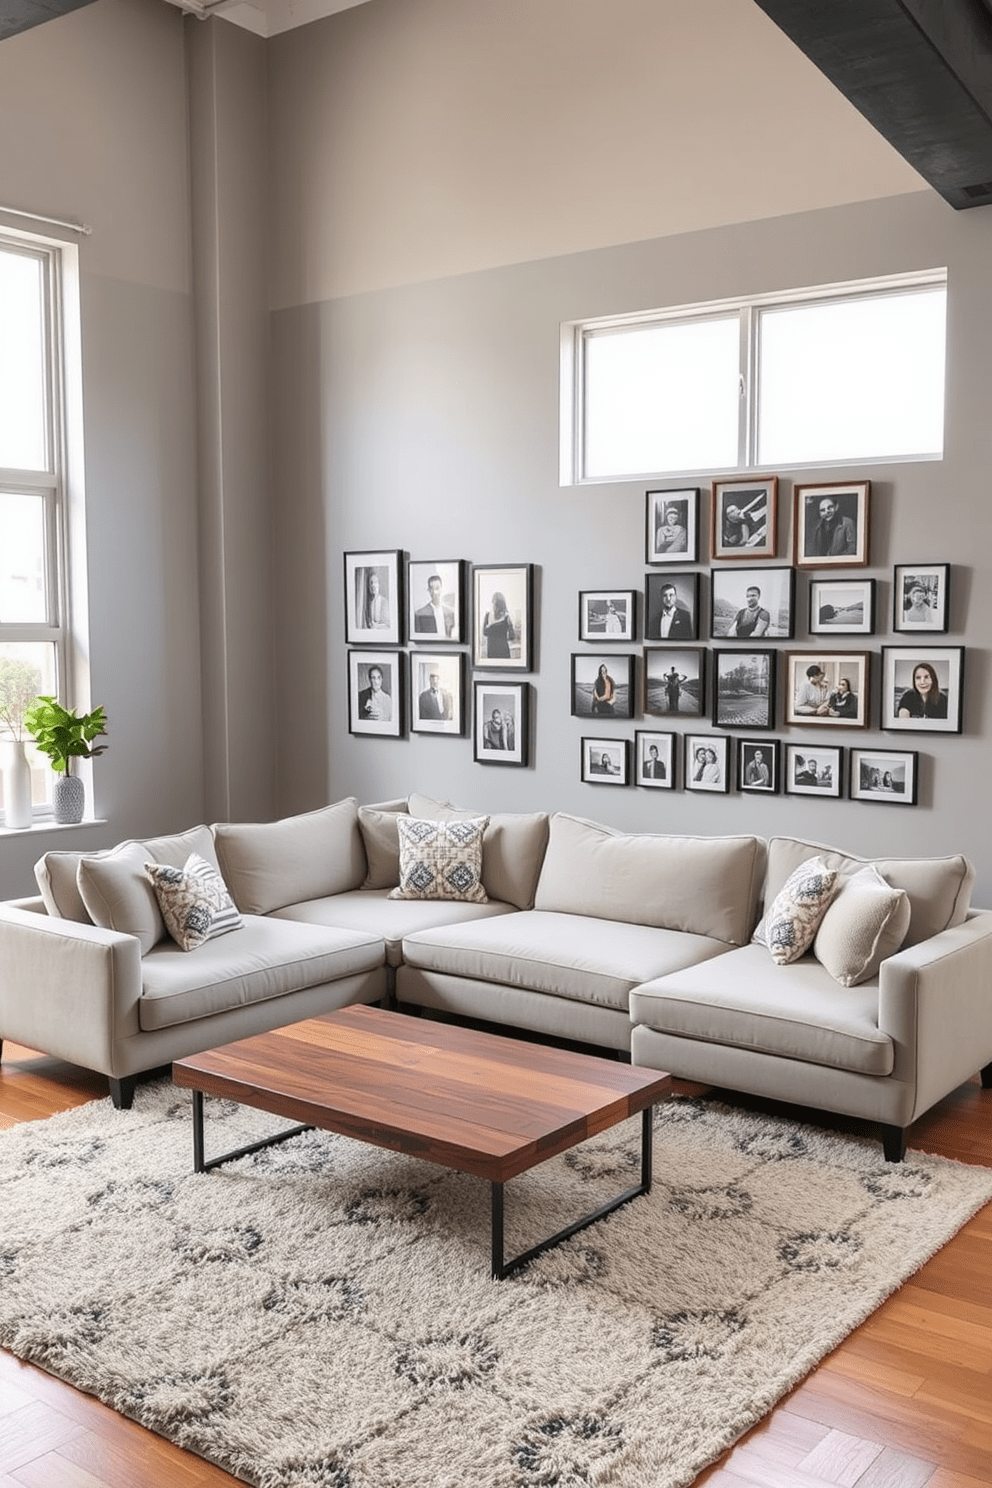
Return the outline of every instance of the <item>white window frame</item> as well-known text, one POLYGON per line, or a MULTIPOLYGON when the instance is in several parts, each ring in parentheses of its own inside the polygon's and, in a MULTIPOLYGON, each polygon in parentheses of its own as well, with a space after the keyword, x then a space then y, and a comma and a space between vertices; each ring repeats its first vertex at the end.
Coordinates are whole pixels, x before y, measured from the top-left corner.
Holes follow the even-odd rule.
MULTIPOLYGON (((78 249, 74 243, 0 225, 0 248, 39 259, 42 263, 46 373, 46 470, 0 467, 0 491, 43 496, 47 615, 41 623, 0 622, 0 641, 44 643, 54 646, 57 697, 68 707, 88 690, 87 648, 79 643, 85 632, 87 599, 82 468, 82 391, 78 249)), ((52 819, 51 801, 34 805, 33 820, 42 824, 52 819)))
MULTIPOLYGON (((760 314, 767 309, 869 299, 947 287, 947 268, 936 269, 780 292, 562 323, 560 345, 560 486, 592 485, 634 480, 679 478, 698 474, 719 475, 754 472, 763 468, 756 459, 759 406, 760 314), (738 462, 732 466, 697 469, 670 469, 587 476, 584 469, 585 421, 585 348, 589 338, 615 331, 699 321, 736 312, 739 318, 739 375, 738 462)), ((904 455, 879 455, 829 461, 832 467, 941 459, 941 450, 904 455)), ((790 463, 793 469, 819 468, 822 460, 790 463)))

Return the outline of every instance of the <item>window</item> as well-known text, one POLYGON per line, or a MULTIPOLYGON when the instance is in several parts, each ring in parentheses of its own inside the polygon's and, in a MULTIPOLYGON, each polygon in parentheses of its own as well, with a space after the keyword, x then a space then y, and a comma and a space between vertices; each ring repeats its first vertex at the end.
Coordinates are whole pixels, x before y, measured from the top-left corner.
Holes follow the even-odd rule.
POLYGON ((855 285, 837 285, 799 292, 564 325, 562 345, 562 484, 829 463, 939 458, 943 448, 944 355, 947 275, 943 270, 855 285))
MULTIPOLYGON (((0 712, 18 715, 26 693, 66 693, 68 642, 67 618, 65 488, 65 370, 63 362, 63 255, 75 251, 31 237, 0 234, 0 712)), ((51 777, 46 761, 26 741, 32 777, 32 801, 36 813, 46 811, 51 777)), ((11 737, 0 717, 0 737, 11 737)))

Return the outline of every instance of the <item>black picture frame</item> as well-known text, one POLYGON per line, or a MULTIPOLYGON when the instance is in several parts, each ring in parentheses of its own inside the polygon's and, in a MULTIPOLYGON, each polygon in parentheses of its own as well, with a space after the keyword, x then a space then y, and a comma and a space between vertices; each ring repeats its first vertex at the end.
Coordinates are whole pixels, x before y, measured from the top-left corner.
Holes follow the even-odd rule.
POLYGON ((533 640, 534 564, 474 565, 472 571, 472 663, 475 670, 530 671, 533 665, 533 640))
POLYGON ((348 645, 370 645, 378 647, 402 644, 405 613, 403 587, 403 553, 400 549, 345 551, 343 555, 344 568, 345 638, 348 645))
POLYGON ((788 743, 785 750, 784 773, 785 794, 838 799, 843 793, 844 748, 840 746, 828 746, 788 743))
POLYGON ((876 621, 876 579, 867 577, 853 576, 840 579, 810 579, 809 587, 808 630, 813 635, 871 635, 875 633, 876 621))
POLYGON ((711 487, 711 559, 716 560, 754 560, 758 558, 774 558, 777 553, 777 520, 778 476, 739 478, 713 481, 711 487))
POLYGON ((633 718, 635 711, 635 656, 631 653, 614 653, 606 655, 595 652, 571 654, 571 715, 582 718, 633 718))
POLYGON ((864 567, 869 562, 869 517, 871 481, 797 484, 794 489, 794 564, 799 568, 864 567), (833 508, 828 515, 827 503, 833 508))
POLYGON ((740 650, 713 649, 713 692, 712 721, 715 728, 745 728, 751 730, 772 730, 775 726, 776 712, 777 650, 768 648, 740 650))
POLYGON ((728 793, 730 788, 730 736, 724 735, 687 733, 684 737, 683 756, 683 786, 685 790, 723 794, 728 793))
POLYGON ((873 749, 852 747, 849 753, 849 772, 848 791, 849 799, 889 805, 915 806, 918 802, 919 753, 915 751, 897 751, 878 748, 873 749))
POLYGON ((963 714, 965 646, 932 646, 922 636, 915 646, 882 646, 882 729, 888 731, 954 734, 962 733, 963 714), (929 669, 931 681, 926 702, 922 694, 922 677, 917 685, 917 672, 929 669), (932 713, 934 692, 936 685, 937 711, 932 713))
POLYGON ((637 592, 633 590, 619 590, 602 589, 579 591, 579 618, 578 637, 580 641, 601 644, 625 643, 630 644, 636 640, 636 610, 637 592))
POLYGON ((710 634, 713 639, 753 643, 790 638, 794 635, 795 573, 791 566, 768 566, 763 568, 740 568, 712 569, 710 577, 710 634))
POLYGON ((782 743, 779 739, 756 740, 741 738, 737 742, 737 790, 749 794, 768 795, 779 794, 780 788, 782 743))
POLYGON ((696 572, 665 571, 645 574, 644 642, 670 641, 675 642, 697 640, 699 636, 699 614, 700 574, 696 572), (662 635, 663 623, 668 623, 668 635, 662 635), (668 600, 668 590, 674 591, 674 600, 668 600))
POLYGON ((432 652, 417 650, 409 654, 410 732, 459 737, 465 733, 465 658, 462 652, 432 652))
POLYGON ((699 541, 700 487, 671 490, 650 490, 646 492, 646 563, 666 565, 674 563, 693 563, 698 561, 699 541))
POLYGON ((703 716, 706 710, 707 652, 703 647, 654 646, 643 649, 643 712, 649 716, 673 717, 677 715, 697 718, 703 716))
POLYGON ((351 650, 347 653, 348 669, 348 731, 356 735, 400 738, 404 731, 404 653, 398 650, 351 650), (379 685, 375 682, 374 672, 379 672, 379 685))
POLYGON ((672 732, 662 731, 636 730, 635 736, 634 784, 649 788, 670 790, 675 789, 678 759, 675 743, 678 736, 672 732))
POLYGON ((870 653, 866 651, 803 651, 786 651, 786 669, 784 718, 786 723, 809 727, 866 728, 868 724, 870 697, 870 653))
POLYGON ((949 626, 950 587, 951 565, 947 563, 896 564, 893 569, 893 630, 898 633, 927 634, 947 633, 949 626))
POLYGON ((406 571, 406 589, 408 606, 407 631, 410 644, 435 646, 460 644, 464 641, 465 585, 466 561, 461 559, 421 560, 409 559, 406 571))
POLYGON ((625 738, 605 738, 584 736, 581 740, 581 759, 580 774, 582 782, 599 785, 627 786, 630 780, 630 741, 625 738))
POLYGON ((473 681, 473 756, 476 763, 486 765, 527 767, 529 763, 531 726, 530 721, 532 685, 528 682, 498 679, 482 679, 473 681), (494 711, 500 715, 498 720, 493 719, 494 711), (510 728, 505 727, 508 719, 510 728))

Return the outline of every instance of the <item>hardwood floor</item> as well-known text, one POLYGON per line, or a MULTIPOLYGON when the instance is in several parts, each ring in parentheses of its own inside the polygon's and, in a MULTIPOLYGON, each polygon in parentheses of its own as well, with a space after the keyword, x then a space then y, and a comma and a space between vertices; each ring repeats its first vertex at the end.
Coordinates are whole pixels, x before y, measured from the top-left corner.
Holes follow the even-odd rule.
MULTIPOLYGON (((722 1458, 699 1477, 696 1488, 926 1488, 987 1488, 992 1478, 992 1204, 851 1335, 722 1458)), ((238 1480, 159 1438, 43 1372, 0 1352, 0 1488, 221 1488, 238 1480)), ((44 1117, 108 1094, 104 1079, 7 1042, 0 1065, 0 1127, 44 1117)), ((977 1076, 924 1116, 910 1132, 910 1146, 992 1168, 992 1091, 982 1091, 977 1076)), ((862 1123, 830 1123, 868 1131, 862 1123)), ((677 1091, 699 1090, 676 1081, 677 1091)))

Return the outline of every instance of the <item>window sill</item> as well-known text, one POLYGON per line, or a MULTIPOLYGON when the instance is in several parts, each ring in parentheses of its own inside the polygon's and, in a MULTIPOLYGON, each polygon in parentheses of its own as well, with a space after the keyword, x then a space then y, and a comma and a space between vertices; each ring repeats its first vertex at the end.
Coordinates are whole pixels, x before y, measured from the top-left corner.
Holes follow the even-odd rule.
POLYGON ((36 822, 27 828, 9 829, 0 824, 0 840, 34 836, 41 833, 52 832, 59 833, 79 831, 90 827, 107 824, 106 819, 97 818, 83 820, 77 823, 57 823, 52 820, 44 820, 36 822))

